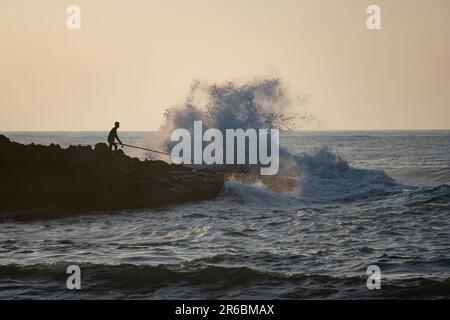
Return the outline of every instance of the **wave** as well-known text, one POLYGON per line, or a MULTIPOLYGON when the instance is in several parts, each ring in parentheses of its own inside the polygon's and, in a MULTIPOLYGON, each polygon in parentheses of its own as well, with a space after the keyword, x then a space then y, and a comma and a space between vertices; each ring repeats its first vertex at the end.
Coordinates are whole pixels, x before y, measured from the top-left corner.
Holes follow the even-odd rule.
MULTIPOLYGON (((228 129, 278 129, 282 131, 291 131, 315 121, 315 117, 303 108, 303 100, 293 99, 290 91, 280 78, 257 78, 243 83, 236 82, 212 83, 201 81, 193 81, 186 100, 172 108, 168 108, 165 114, 165 121, 160 131, 162 145, 168 152, 175 142, 169 141, 173 129, 183 128, 192 133, 194 121, 201 120, 205 128, 216 128, 224 133, 228 129)), ((270 194, 271 189, 283 194, 284 200, 294 198, 311 201, 350 201, 386 195, 402 191, 403 185, 382 170, 373 170, 352 167, 349 162, 335 153, 328 146, 314 151, 296 155, 289 152, 282 147, 280 151, 280 171, 277 177, 263 179, 259 182, 242 180, 231 179, 227 184, 226 191, 237 194, 245 191, 250 200, 260 197, 266 197, 266 202, 273 202, 276 196, 270 194), (292 180, 282 182, 287 177, 296 179, 298 187, 294 190, 292 180), (243 187, 245 183, 250 187, 243 187)), ((444 174, 440 179, 448 176, 444 174)))
MULTIPOLYGON (((242 84, 230 82, 220 84, 196 81, 192 84, 190 92, 186 100, 176 107, 168 109, 165 115, 165 122, 161 129, 162 143, 166 150, 170 150, 173 144, 170 140, 171 132, 176 128, 184 128, 192 133, 194 120, 202 120, 205 128, 215 128, 223 132, 228 129, 270 129, 291 130, 296 129, 315 118, 303 110, 300 114, 293 110, 301 110, 299 102, 292 98, 285 84, 279 79, 265 79, 257 78, 242 84)), ((299 180, 300 188, 288 191, 300 197, 318 200, 348 198, 372 195, 387 192, 398 186, 397 182, 382 171, 351 168, 348 162, 335 154, 325 147, 315 152, 298 155, 293 155, 281 147, 280 172, 278 177, 292 177, 299 180)), ((243 186, 229 184, 229 188, 239 189, 243 186)), ((251 183, 250 186, 255 187, 259 193, 262 187, 251 183)), ((267 180, 263 182, 270 187, 271 182, 267 180)), ((278 179, 276 183, 278 189, 280 183, 278 179)))
MULTIPOLYGON (((365 276, 337 277, 327 275, 285 274, 255 270, 247 267, 229 267, 209 265, 198 266, 189 264, 150 266, 140 266, 128 264, 111 265, 83 263, 79 265, 82 271, 82 291, 79 296, 86 298, 162 298, 245 298, 249 296, 255 298, 385 298, 411 299, 424 298, 448 298, 450 294, 450 278, 438 279, 417 278, 397 280, 384 280, 382 290, 367 291, 365 276)), ((17 265, 0 265, 0 298, 42 298, 46 297, 73 298, 64 287, 68 275, 65 272, 68 263, 40 264, 23 266, 17 265)))
POLYGON ((300 155, 290 155, 302 169, 302 173, 300 176, 302 192, 301 193, 303 197, 312 198, 319 200, 351 199, 377 195, 395 192, 399 190, 400 184, 381 170, 374 170, 355 168, 350 165, 346 160, 332 152, 329 147, 325 147, 317 151, 307 153, 300 155))
POLYGON ((299 155, 294 155, 283 150, 280 162, 280 171, 278 175, 273 177, 262 177, 253 183, 233 177, 227 181, 225 190, 232 193, 244 195, 251 200, 257 197, 264 198, 266 202, 272 202, 276 199, 292 202, 293 199, 308 201, 345 201, 358 200, 400 192, 404 188, 401 184, 381 170, 374 170, 355 168, 350 165, 346 160, 332 152, 328 146, 313 152, 309 152, 299 155), (277 194, 271 186, 271 179, 277 183, 277 190, 282 180, 287 179, 285 191, 277 194), (296 179, 296 185, 291 182, 296 179))
POLYGON ((283 158, 280 175, 273 178, 264 178, 267 180, 257 180, 251 183, 246 180, 241 180, 232 176, 226 183, 223 195, 239 197, 248 203, 269 207, 295 207, 300 204, 311 203, 318 203, 365 201, 363 202, 392 199, 398 207, 398 211, 404 211, 412 213, 450 213, 450 184, 445 184, 434 186, 428 186, 406 185, 387 175, 384 171, 354 168, 344 159, 334 153, 327 147, 314 152, 305 153, 300 155, 283 154, 283 158), (297 180, 297 186, 293 188, 290 180, 285 191, 275 191, 271 186, 270 179, 277 179, 277 189, 285 176, 297 180))

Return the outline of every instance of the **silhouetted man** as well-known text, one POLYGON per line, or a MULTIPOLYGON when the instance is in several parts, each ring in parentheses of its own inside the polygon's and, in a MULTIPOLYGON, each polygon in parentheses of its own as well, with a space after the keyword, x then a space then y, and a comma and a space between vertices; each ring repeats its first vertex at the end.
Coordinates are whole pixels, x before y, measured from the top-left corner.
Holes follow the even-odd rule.
POLYGON ((117 134, 117 130, 120 126, 120 124, 119 122, 115 122, 115 125, 111 130, 108 136, 108 140, 110 155, 112 151, 113 146, 116 152, 118 147, 117 144, 115 142, 116 138, 121 145, 123 145, 117 134))

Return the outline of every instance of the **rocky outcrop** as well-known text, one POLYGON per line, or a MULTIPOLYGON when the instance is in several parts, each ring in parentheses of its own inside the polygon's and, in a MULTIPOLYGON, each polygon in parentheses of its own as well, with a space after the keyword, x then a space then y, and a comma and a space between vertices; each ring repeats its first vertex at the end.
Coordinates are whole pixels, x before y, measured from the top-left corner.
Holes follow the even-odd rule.
POLYGON ((213 198, 222 190, 224 182, 223 175, 212 172, 198 171, 179 165, 170 165, 162 161, 143 161, 126 156, 120 149, 110 157, 106 144, 98 143, 93 150, 91 146, 70 146, 66 150, 57 145, 44 146, 40 145, 24 145, 12 142, 4 136, 0 135, 0 220, 24 220, 61 217, 77 213, 106 211, 137 208, 148 208, 165 205, 213 198))

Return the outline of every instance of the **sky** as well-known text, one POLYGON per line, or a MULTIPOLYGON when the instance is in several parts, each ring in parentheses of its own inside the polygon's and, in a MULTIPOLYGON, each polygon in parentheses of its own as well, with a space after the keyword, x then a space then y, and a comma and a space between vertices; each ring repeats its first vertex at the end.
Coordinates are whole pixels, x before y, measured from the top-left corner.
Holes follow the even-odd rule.
POLYGON ((70 0, 0 0, 0 131, 60 131, 109 130, 115 120, 121 121, 121 130, 157 130, 163 122, 164 110, 184 101, 194 78, 210 82, 244 81, 259 77, 280 77, 293 95, 307 97, 306 109, 319 120, 305 129, 340 130, 359 130, 450 129, 450 1, 446 0, 194 0, 70 0), (381 9, 381 30, 371 31, 366 27, 367 7, 376 3, 381 9), (81 8, 81 30, 67 30, 67 7, 74 4, 81 8))

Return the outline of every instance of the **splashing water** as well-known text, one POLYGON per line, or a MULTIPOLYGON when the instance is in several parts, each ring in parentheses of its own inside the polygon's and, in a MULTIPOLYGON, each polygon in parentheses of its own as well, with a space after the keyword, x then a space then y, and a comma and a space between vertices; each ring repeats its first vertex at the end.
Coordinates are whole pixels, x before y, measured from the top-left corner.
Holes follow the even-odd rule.
POLYGON ((201 120, 205 128, 215 128, 221 130, 224 134, 226 129, 269 129, 276 128, 282 130, 292 130, 300 127, 300 120, 307 120, 313 116, 292 111, 301 107, 301 102, 291 99, 286 87, 280 79, 256 79, 240 85, 229 81, 223 84, 212 84, 198 81, 194 81, 187 99, 181 105, 166 110, 165 117, 166 121, 161 130, 163 138, 162 145, 166 150, 170 150, 171 145, 170 138, 171 133, 174 129, 183 128, 189 130, 192 134, 194 121, 201 120))
MULTIPOLYGON (((286 87, 280 79, 258 79, 241 84, 229 82, 221 84, 194 81, 186 101, 179 106, 168 109, 165 114, 166 121, 161 130, 161 147, 168 151, 174 146, 170 139, 171 132, 175 129, 182 128, 186 129, 192 133, 194 121, 201 120, 205 128, 215 128, 221 130, 224 134, 226 129, 270 129, 275 128, 285 131, 294 130, 313 120, 314 116, 305 112, 294 112, 302 109, 302 101, 292 99, 286 87)), ((346 160, 333 153, 329 146, 315 151, 298 155, 294 155, 281 147, 280 154, 280 170, 277 177, 289 177, 287 180, 277 179, 256 181, 244 179, 240 181, 253 186, 260 184, 268 185, 270 190, 282 191, 304 198, 319 199, 339 199, 357 196, 371 195, 391 191, 398 187, 398 183, 381 171, 352 168, 346 160), (297 179, 297 183, 292 184, 292 178, 297 179)), ((237 176, 232 176, 232 182, 229 186, 236 187, 237 176)))

